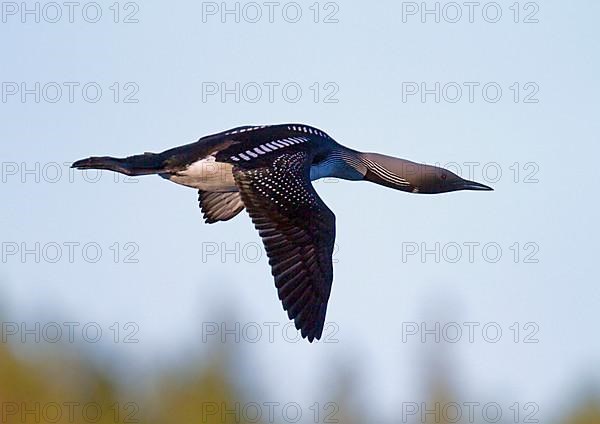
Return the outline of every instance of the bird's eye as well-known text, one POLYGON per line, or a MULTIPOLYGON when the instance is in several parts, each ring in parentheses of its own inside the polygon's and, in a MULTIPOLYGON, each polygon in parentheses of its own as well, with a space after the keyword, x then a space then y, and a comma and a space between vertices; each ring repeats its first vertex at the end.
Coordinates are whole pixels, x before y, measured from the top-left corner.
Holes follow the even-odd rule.
POLYGON ((442 180, 446 180, 447 179, 447 175, 446 174, 442 174, 441 177, 442 180))

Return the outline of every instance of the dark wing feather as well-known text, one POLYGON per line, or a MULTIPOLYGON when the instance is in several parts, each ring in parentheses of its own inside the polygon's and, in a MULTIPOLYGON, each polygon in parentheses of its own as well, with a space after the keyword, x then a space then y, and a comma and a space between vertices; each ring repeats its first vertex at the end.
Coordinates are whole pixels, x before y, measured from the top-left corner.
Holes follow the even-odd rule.
POLYGON ((263 163, 254 168, 234 166, 234 176, 244 204, 263 241, 269 260, 280 300, 290 319, 294 319, 296 328, 301 330, 302 337, 312 341, 321 337, 325 321, 325 316, 333 278, 332 259, 335 237, 335 216, 319 197, 310 182, 308 154, 304 151, 283 153, 270 164, 263 163))
POLYGON ((244 205, 241 199, 239 192, 210 192, 199 190, 199 198, 198 198, 205 222, 210 224, 220 221, 227 221, 231 219, 244 209, 244 205))

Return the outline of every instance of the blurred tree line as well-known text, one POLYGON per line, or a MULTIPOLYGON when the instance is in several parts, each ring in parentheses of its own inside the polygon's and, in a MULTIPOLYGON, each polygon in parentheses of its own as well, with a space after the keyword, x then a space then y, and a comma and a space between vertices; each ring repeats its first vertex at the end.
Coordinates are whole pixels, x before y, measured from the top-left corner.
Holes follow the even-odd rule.
MULTIPOLYGON (((171 423, 218 424, 265 424, 295 422, 293 415, 286 420, 279 408, 271 417, 263 404, 257 408, 247 401, 248 393, 242 393, 231 383, 235 377, 231 375, 233 356, 228 353, 230 349, 227 344, 215 344, 207 359, 161 376, 153 390, 143 392, 124 388, 114 381, 111 375, 85 358, 85 354, 68 352, 66 346, 58 347, 66 353, 43 352, 34 359, 25 359, 9 345, 0 342, 0 423, 79 423, 117 424, 122 423, 167 424, 171 423)), ((351 424, 379 422, 365 416, 366 412, 352 399, 353 379, 340 374, 340 392, 336 393, 330 409, 322 410, 317 420, 305 410, 300 423, 328 423, 351 424)), ((586 391, 569 411, 565 411, 556 424, 600 424, 600 404, 590 391, 586 391)), ((433 374, 429 390, 431 404, 455 402, 460 403, 447 381, 442 371, 433 368, 433 374)), ((428 414, 423 421, 421 414, 413 414, 407 419, 399 410, 394 423, 451 424, 458 422, 445 416, 428 414)), ((505 417, 499 423, 515 422, 513 417, 505 417)), ((463 418, 460 422, 470 422, 463 418)))

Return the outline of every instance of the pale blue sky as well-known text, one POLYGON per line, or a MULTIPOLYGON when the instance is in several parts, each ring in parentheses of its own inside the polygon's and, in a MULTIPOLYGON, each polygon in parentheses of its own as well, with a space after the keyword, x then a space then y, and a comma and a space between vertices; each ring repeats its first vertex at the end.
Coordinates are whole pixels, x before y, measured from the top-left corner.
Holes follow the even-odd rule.
MULTIPOLYGON (((513 23, 512 1, 500 1, 504 13, 497 24, 488 23, 476 12, 474 23, 421 22, 417 15, 402 23, 402 2, 339 2, 338 23, 313 23, 310 2, 302 3, 303 20, 293 25, 276 14, 274 23, 223 22, 211 15, 202 23, 202 3, 146 1, 139 5, 138 23, 113 23, 109 2, 101 2, 104 18, 97 24, 86 23, 76 12, 75 23, 20 22, 18 14, 0 23, 1 81, 5 83, 97 83, 104 91, 98 103, 87 103, 76 90, 74 101, 36 102, 10 95, 0 105, 3 172, 1 222, 3 243, 97 242, 105 254, 96 265, 83 260, 35 263, 8 257, 0 266, 2 302, 12 319, 60 320, 139 323, 139 345, 110 345, 109 352, 144 373, 164 359, 186 354, 201 342, 201 322, 220 320, 232 309, 240 322, 288 322, 276 295, 265 257, 255 263, 202 259, 202 243, 259 243, 258 237, 245 214, 226 224, 203 225, 194 192, 151 176, 133 184, 115 183, 108 173, 93 185, 76 173, 70 183, 65 166, 57 183, 12 175, 11 164, 65 163, 91 155, 120 155, 163 150, 236 125, 299 122, 318 126, 346 146, 431 163, 498 163, 503 173, 493 193, 464 192, 435 196, 408 195, 366 183, 316 183, 317 190, 337 216, 338 258, 327 320, 339 325, 338 344, 261 343, 244 346, 258 366, 253 377, 266 381, 263 399, 326 399, 331 365, 345 357, 357 366, 358 392, 369 402, 371 392, 378 396, 366 409, 381 407, 391 413, 396 400, 417 401, 424 388, 420 359, 424 346, 416 341, 402 342, 402 323, 422 320, 496 322, 506 331, 501 343, 460 342, 450 346, 459 387, 465 399, 539 403, 542 422, 584 377, 599 382, 600 342, 597 337, 600 291, 596 282, 598 113, 598 2, 539 1, 538 23, 513 23), (499 243, 504 253, 499 263, 488 263, 477 253, 474 262, 402 261, 402 243, 499 243), (298 103, 286 102, 276 90, 275 102, 201 100, 205 82, 298 84, 304 91, 298 103), (456 103, 401 99, 405 82, 499 84, 504 94, 498 103, 487 103, 477 90, 473 104, 465 97, 456 103), (539 325, 538 344, 511 343, 508 328, 515 322, 539 325), (138 264, 114 263, 109 248, 116 242, 138 244, 138 264), (113 103, 113 83, 136 83, 138 103, 113 103), (514 263, 510 246, 536 243, 538 263, 514 263), (513 83, 538 84, 537 103, 513 102, 513 83), (313 102, 311 85, 336 83, 338 103, 313 102), (517 184, 510 166, 534 163, 536 168, 522 169, 517 184), (538 184, 521 182, 530 169, 537 169, 538 184)), ((485 183, 480 172, 471 177, 485 183)))

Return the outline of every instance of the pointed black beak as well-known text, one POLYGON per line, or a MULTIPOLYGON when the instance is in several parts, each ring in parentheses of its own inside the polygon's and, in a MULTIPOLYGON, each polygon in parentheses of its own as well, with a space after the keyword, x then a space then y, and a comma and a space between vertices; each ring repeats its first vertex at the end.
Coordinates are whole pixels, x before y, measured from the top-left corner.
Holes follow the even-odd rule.
POLYGON ((484 191, 493 191, 493 188, 492 188, 488 186, 477 182, 465 180, 463 180, 459 185, 461 190, 465 190, 484 191))

